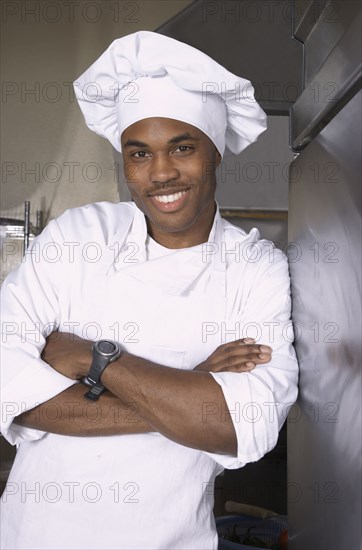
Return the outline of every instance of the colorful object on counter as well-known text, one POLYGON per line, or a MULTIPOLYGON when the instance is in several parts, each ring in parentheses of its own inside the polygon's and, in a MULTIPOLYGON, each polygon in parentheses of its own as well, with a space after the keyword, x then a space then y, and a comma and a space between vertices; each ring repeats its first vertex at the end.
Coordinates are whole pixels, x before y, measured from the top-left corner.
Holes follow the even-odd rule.
MULTIPOLYGON (((287 517, 278 515, 264 519, 258 517, 242 514, 238 515, 233 515, 216 518, 216 524, 219 536, 219 550, 252 550, 256 548, 274 550, 286 550, 285 541, 285 534, 281 534, 287 531, 287 517)), ((263 514, 266 511, 261 508, 263 514)))

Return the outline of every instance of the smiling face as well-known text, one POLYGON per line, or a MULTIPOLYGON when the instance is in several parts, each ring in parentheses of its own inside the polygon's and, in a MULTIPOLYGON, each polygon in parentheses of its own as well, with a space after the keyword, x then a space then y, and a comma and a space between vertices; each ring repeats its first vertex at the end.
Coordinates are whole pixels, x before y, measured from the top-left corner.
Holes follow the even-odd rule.
POLYGON ((210 139, 200 130, 193 126, 177 120, 165 118, 148 118, 137 122, 127 128, 122 134, 121 139, 124 168, 127 184, 133 200, 146 217, 149 234, 159 243, 170 248, 181 248, 193 246, 207 241, 212 225, 216 207, 214 197, 216 185, 215 170, 221 160, 221 156, 210 139))

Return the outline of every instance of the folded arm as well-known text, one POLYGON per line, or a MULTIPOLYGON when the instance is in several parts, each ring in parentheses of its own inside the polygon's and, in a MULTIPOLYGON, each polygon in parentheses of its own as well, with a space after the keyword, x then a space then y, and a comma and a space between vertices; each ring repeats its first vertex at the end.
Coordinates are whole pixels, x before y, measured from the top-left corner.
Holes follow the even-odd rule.
POLYGON ((137 411, 137 406, 134 402, 125 403, 109 392, 103 393, 102 398, 95 402, 88 401, 84 396, 89 389, 86 385, 80 383, 74 385, 42 404, 16 417, 14 422, 22 426, 60 435, 79 436, 101 436, 143 433, 154 431, 152 427, 140 417, 137 411))
MULTIPOLYGON (((209 372, 226 371, 243 372, 252 370, 256 364, 269 362, 271 350, 245 341, 236 341, 219 347, 207 360, 189 372, 160 365, 128 353, 123 353, 121 357, 105 369, 101 380, 108 390, 94 405, 83 397, 87 389, 81 382, 68 389, 47 402, 19 416, 16 421, 21 425, 50 432, 71 435, 105 435, 139 433, 156 431, 178 443, 195 448, 217 453, 236 454, 236 435, 222 391, 209 372), (58 411, 56 423, 47 414, 55 405, 58 411), (209 415, 210 405, 216 414, 209 415)), ((80 379, 88 373, 91 360, 91 342, 59 333, 57 338, 49 338, 43 353, 43 359, 62 374, 74 379, 80 379)))

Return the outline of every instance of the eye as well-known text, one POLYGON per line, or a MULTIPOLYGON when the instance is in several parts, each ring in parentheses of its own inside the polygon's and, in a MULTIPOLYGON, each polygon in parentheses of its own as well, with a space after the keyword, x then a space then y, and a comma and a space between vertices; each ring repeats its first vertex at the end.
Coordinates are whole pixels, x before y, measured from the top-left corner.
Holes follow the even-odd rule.
POLYGON ((193 148, 193 147, 185 145, 181 145, 177 147, 174 152, 179 153, 177 152, 186 153, 192 150, 193 148))
POLYGON ((147 157, 148 153, 146 151, 140 150, 142 151, 136 151, 132 153, 131 154, 130 156, 137 159, 143 159, 147 157))

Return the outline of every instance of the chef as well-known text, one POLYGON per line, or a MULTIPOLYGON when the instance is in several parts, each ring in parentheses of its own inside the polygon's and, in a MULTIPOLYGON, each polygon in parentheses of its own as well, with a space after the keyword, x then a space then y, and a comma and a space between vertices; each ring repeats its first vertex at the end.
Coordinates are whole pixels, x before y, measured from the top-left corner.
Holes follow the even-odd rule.
POLYGON ((69 210, 48 225, 26 254, 26 261, 9 275, 2 288, 2 434, 19 449, 2 500, 2 547, 8 549, 211 549, 218 548, 213 513, 213 479, 225 468, 238 468, 259 459, 275 446, 279 431, 296 396, 297 366, 291 342, 289 275, 285 258, 253 229, 249 234, 222 219, 215 201, 216 170, 225 152, 242 152, 265 128, 265 115, 256 102, 250 82, 232 74, 197 49, 164 36, 142 31, 117 40, 75 83, 75 91, 87 125, 121 151, 132 203, 99 203, 69 210))

